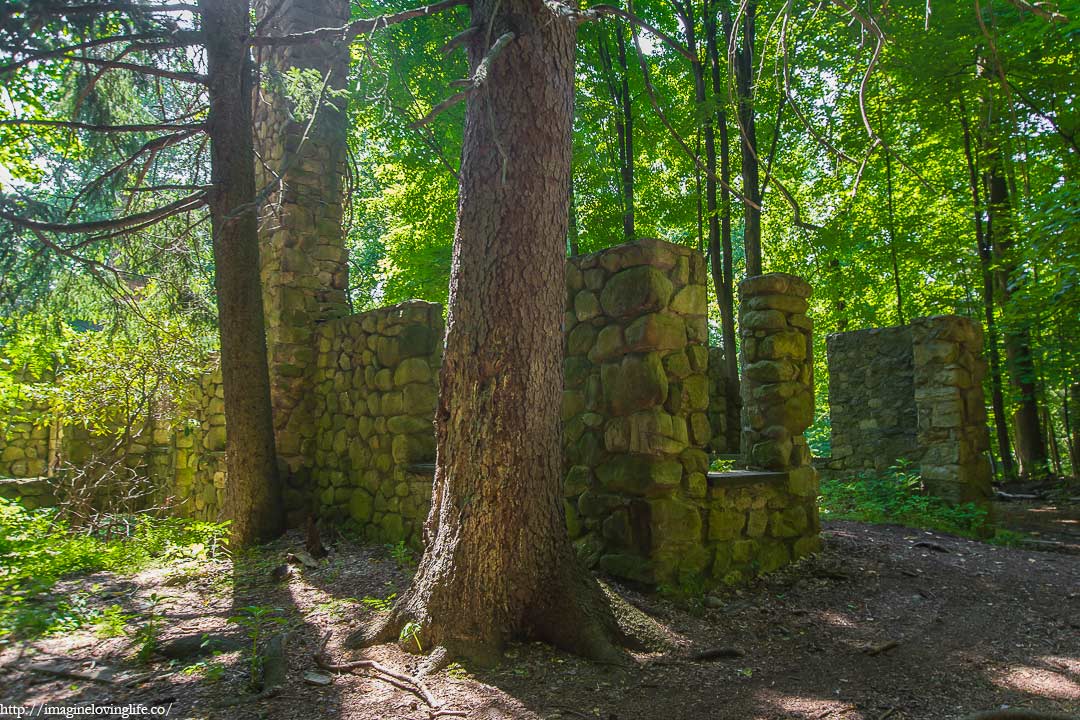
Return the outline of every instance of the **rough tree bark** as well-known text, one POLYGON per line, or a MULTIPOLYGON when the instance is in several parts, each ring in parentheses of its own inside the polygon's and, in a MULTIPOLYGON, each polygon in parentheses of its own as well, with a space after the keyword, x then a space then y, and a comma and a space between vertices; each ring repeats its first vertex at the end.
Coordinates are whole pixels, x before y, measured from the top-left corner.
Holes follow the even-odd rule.
POLYGON ((231 521, 231 540, 234 546, 244 546, 275 538, 283 529, 281 494, 276 464, 259 265, 251 110, 252 69, 245 40, 249 25, 248 3, 231 0, 200 0, 206 43, 209 95, 208 133, 211 139, 213 189, 210 198, 221 348, 221 361, 227 429, 227 481, 225 496, 226 515, 231 521))
POLYGON ((489 65, 486 83, 470 96, 466 112, 446 338, 437 417, 437 461, 432 508, 425 529, 425 550, 413 583, 382 623, 350 638, 351 645, 397 640, 402 627, 411 622, 423 647, 445 646, 450 653, 483 662, 495 659, 509 639, 535 638, 592 658, 618 658, 614 642, 625 639, 600 586, 577 564, 566 530, 561 503, 561 430, 559 413, 562 383, 564 261, 570 181, 575 39, 573 22, 549 11, 540 0, 474 0, 471 23, 479 29, 468 42, 469 63, 474 75, 495 39, 513 32, 514 38, 489 65))

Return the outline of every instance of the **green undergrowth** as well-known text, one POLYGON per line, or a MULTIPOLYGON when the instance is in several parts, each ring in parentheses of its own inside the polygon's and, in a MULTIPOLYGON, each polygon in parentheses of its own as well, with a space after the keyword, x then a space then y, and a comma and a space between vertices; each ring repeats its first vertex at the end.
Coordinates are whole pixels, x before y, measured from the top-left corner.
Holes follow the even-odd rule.
POLYGON ((908 465, 900 464, 881 474, 862 473, 846 478, 823 478, 821 482, 820 512, 822 520, 853 520, 871 523, 894 524, 952 534, 1002 545, 1015 544, 1021 537, 1018 533, 994 528, 989 519, 987 510, 973 503, 954 505, 926 493, 920 475, 908 465))
POLYGON ((106 528, 93 531, 78 531, 68 526, 53 509, 28 510, 18 503, 0 497, 0 642, 15 637, 29 637, 69 631, 109 621, 89 601, 94 591, 69 593, 62 597, 51 597, 49 591, 59 580, 75 574, 102 571, 130 574, 155 565, 186 559, 209 559, 224 553, 226 524, 188 521, 176 518, 157 518, 146 515, 111 519, 106 528))

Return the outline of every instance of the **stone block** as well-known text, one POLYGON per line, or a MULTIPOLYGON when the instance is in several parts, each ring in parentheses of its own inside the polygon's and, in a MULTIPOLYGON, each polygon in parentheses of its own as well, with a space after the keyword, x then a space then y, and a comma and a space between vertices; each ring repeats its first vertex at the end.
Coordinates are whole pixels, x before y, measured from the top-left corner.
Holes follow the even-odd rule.
POLYGON ((686 325, 682 319, 676 316, 659 313, 651 313, 642 316, 633 321, 625 330, 626 350, 632 352, 648 352, 656 350, 662 351, 684 348, 687 343, 686 325))
POLYGON ((642 265, 622 270, 609 279, 601 294, 600 301, 605 313, 616 318, 632 317, 645 313, 658 311, 666 307, 671 296, 673 287, 669 279, 658 268, 642 265))
POLYGON ((678 291, 672 299, 670 305, 671 310, 680 314, 695 316, 703 316, 707 314, 706 291, 704 285, 692 284, 685 287, 678 291))
POLYGON ((395 385, 400 386, 412 383, 426 383, 431 381, 432 375, 431 370, 425 358, 418 357, 404 359, 394 372, 393 379, 395 385))
POLYGON ((713 541, 731 540, 740 536, 746 523, 746 514, 740 511, 720 508, 709 509, 708 518, 708 540, 713 541))
POLYGON ((701 545, 702 541, 702 515, 697 507, 676 498, 665 497, 649 500, 649 522, 651 543, 654 550, 669 546, 701 545))
POLYGON ((658 353, 653 352, 642 355, 637 354, 625 356, 620 364, 609 363, 602 367, 601 376, 605 403, 615 415, 627 415, 636 411, 660 405, 667 399, 668 383, 667 376, 658 353))
POLYGON ((570 332, 567 337, 567 354, 572 356, 577 355, 586 355, 592 349, 594 341, 597 336, 597 329, 588 323, 582 323, 575 326, 570 332))
POLYGON ((612 458, 594 469, 601 486, 608 492, 642 496, 661 494, 679 487, 682 476, 682 466, 679 462, 658 459, 646 456, 621 455, 612 458))
POLYGON ((590 290, 582 290, 575 295, 573 305, 576 319, 580 322, 584 322, 601 315, 600 303, 595 293, 590 290))

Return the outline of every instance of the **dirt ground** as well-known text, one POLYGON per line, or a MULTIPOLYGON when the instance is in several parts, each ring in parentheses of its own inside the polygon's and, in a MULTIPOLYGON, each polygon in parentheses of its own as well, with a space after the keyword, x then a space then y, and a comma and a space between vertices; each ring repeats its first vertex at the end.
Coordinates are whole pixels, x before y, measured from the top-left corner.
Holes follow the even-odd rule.
MULTIPOLYGON (((452 665, 423 680, 440 707, 474 720, 503 718, 672 719, 935 720, 1009 705, 1080 716, 1080 556, 1065 546, 1080 530, 1080 510, 1013 503, 1002 509, 1011 524, 1030 517, 1057 550, 1000 547, 907 528, 838 522, 826 525, 824 553, 740 590, 721 592, 689 605, 616 587, 668 629, 675 647, 663 655, 638 655, 629 667, 593 665, 540 644, 513 646, 500 666, 490 670, 452 665), (719 647, 721 658, 695 661, 694 653, 719 647)), ((300 546, 300 537, 287 537, 258 558, 174 566, 123 578, 100 573, 58 585, 56 597, 91 588, 94 602, 145 614, 151 593, 168 598, 160 604, 162 648, 178 637, 220 633, 244 639, 242 630, 226 621, 240 606, 272 606, 289 619, 288 681, 278 696, 258 700, 247 695, 244 651, 236 650, 211 657, 170 660, 157 656, 146 666, 135 663, 132 637, 102 639, 91 630, 0 646, 0 707, 88 703, 169 708, 169 718, 283 719, 325 717, 353 720, 425 719, 433 716, 423 699, 362 671, 322 678, 326 686, 312 684, 313 656, 324 632, 333 633, 328 652, 337 662, 366 658, 410 675, 423 660, 391 644, 357 654, 342 651, 339 643, 375 611, 375 601, 407 587, 408 574, 386 550, 340 542, 317 568, 294 567, 280 579, 285 553, 300 546), (73 677, 98 673, 98 680, 73 677)))

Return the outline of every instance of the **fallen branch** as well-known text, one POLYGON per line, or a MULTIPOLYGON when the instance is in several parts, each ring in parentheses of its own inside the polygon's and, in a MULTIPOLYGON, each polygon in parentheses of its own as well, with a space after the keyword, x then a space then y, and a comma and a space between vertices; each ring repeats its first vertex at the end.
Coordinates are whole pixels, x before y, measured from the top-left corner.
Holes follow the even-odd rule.
POLYGON ((452 84, 466 84, 466 89, 455 94, 434 106, 426 115, 408 126, 413 129, 417 129, 431 122, 440 114, 465 99, 478 90, 486 83, 493 62, 501 52, 515 37, 514 32, 506 32, 498 38, 478 65, 471 78, 466 79, 452 84))
POLYGON ((465 717, 467 712, 442 709, 443 703, 435 698, 420 679, 388 668, 372 660, 361 660, 342 663, 334 663, 326 652, 326 647, 333 633, 329 631, 324 634, 314 657, 317 666, 325 671, 355 674, 355 670, 364 669, 374 671, 374 677, 416 696, 425 702, 429 708, 429 718, 446 717, 465 717))
POLYGON ((913 544, 913 548, 923 547, 936 552, 945 553, 949 553, 952 551, 944 546, 934 542, 926 541, 920 541, 913 544))
POLYGON ((427 16, 459 6, 468 5, 468 0, 444 0, 433 4, 396 13, 383 15, 373 18, 356 20, 346 25, 334 28, 324 28, 281 36, 255 36, 249 38, 249 44, 256 47, 267 46, 277 47, 312 43, 325 40, 330 41, 350 41, 359 35, 371 33, 413 18, 427 16))

